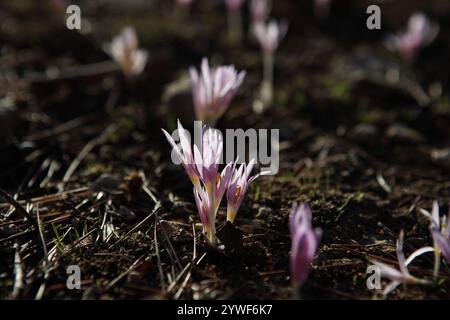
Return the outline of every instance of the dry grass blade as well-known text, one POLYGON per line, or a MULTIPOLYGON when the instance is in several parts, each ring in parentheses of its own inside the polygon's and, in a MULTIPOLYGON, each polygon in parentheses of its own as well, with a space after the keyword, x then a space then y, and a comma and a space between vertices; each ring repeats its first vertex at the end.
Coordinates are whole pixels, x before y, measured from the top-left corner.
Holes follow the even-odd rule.
POLYGON ((116 131, 117 127, 115 124, 112 124, 103 131, 101 135, 88 142, 85 146, 77 156, 72 162, 65 174, 63 178, 63 184, 69 181, 72 175, 84 159, 96 146, 105 142, 110 136, 112 134, 116 131))
POLYGON ((158 202, 153 210, 150 214, 137 224, 129 231, 123 236, 109 247, 108 249, 110 249, 123 241, 130 235, 136 231, 138 229, 147 221, 156 213, 161 209, 161 204, 158 202))
POLYGON ((2 197, 10 204, 15 208, 17 212, 27 219, 30 224, 35 227, 35 231, 38 232, 39 228, 39 226, 37 222, 26 209, 21 206, 16 200, 5 191, 2 189, 0 189, 0 196, 2 197))
POLYGON ((24 273, 22 259, 20 255, 20 249, 18 244, 17 243, 13 246, 15 247, 14 270, 15 279, 14 282, 13 291, 10 298, 14 299, 18 298, 20 293, 24 286, 24 273))
POLYGON ((37 220, 39 227, 39 233, 43 248, 44 252, 44 257, 42 260, 42 264, 44 272, 44 280, 39 288, 39 289, 35 297, 36 300, 41 300, 43 296, 45 290, 46 280, 47 280, 49 275, 48 266, 48 252, 45 240, 43 229, 44 227, 40 220, 39 209, 40 208, 36 207, 36 214, 37 220))
POLYGON ((166 293, 166 287, 164 277, 164 272, 162 267, 161 260, 158 243, 157 236, 156 222, 154 225, 154 241, 155 251, 157 258, 158 268, 160 275, 161 286, 164 293, 165 291, 166 293))
POLYGON ((114 285, 124 277, 130 273, 138 267, 143 261, 146 261, 150 258, 148 257, 144 259, 144 256, 141 256, 124 272, 114 279, 106 286, 106 290, 110 290, 114 285))

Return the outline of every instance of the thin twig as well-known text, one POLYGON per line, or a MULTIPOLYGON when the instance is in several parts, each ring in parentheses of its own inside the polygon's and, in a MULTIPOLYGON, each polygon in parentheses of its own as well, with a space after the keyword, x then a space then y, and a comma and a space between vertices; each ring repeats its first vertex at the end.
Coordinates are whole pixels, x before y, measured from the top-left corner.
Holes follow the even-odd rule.
POLYGON ((188 270, 190 266, 191 268, 192 262, 189 262, 182 271, 178 274, 176 278, 172 281, 167 289, 168 292, 172 291, 176 284, 181 278, 187 270, 188 270))
MULTIPOLYGON (((124 277, 130 273, 137 268, 140 264, 144 257, 144 255, 140 257, 126 270, 126 271, 122 273, 117 277, 110 282, 106 287, 106 291, 110 290, 114 285, 124 277)), ((144 261, 148 260, 149 258, 148 256, 144 261)))
POLYGON ((157 236, 156 223, 154 225, 154 242, 156 257, 157 255, 158 268, 160 275, 161 282, 161 286, 164 292, 166 291, 164 277, 164 273, 162 268, 161 261, 158 244, 157 236))
POLYGON ((97 137, 88 142, 77 156, 70 165, 63 178, 63 183, 68 182, 73 174, 84 159, 96 146, 105 142, 113 132, 117 129, 116 125, 112 124, 105 129, 100 136, 97 137))
POLYGON ((67 80, 88 77, 105 74, 116 72, 119 70, 119 66, 115 62, 111 61, 105 61, 89 64, 72 66, 64 68, 59 69, 57 74, 53 77, 49 77, 48 73, 29 73, 24 79, 28 81, 34 83, 44 83, 56 81, 67 80))
POLYGON ((14 269, 15 278, 14 282, 13 291, 11 295, 12 299, 16 299, 19 295, 24 286, 24 274, 21 256, 20 255, 20 249, 18 243, 15 243, 14 248, 15 248, 14 269))
POLYGON ((15 208, 17 212, 26 218, 31 225, 35 227, 35 231, 39 233, 39 226, 37 222, 26 209, 25 209, 10 195, 7 192, 0 188, 0 196, 2 197, 10 204, 15 208))
POLYGON ((177 292, 174 297, 175 301, 176 300, 180 297, 186 286, 186 285, 190 278, 192 273, 190 271, 186 276, 182 284, 177 292))
POLYGON ((192 223, 193 239, 193 255, 192 260, 193 262, 196 258, 196 238, 195 227, 195 223, 192 223))
POLYGON ((46 244, 43 232, 43 225, 40 220, 39 209, 40 208, 36 207, 36 214, 37 220, 39 227, 39 233, 43 248, 44 252, 44 257, 42 263, 43 268, 44 272, 44 280, 39 288, 38 292, 36 294, 35 299, 37 300, 41 300, 45 290, 46 282, 49 276, 48 267, 48 253, 46 244))
POLYGON ((131 234, 144 224, 144 223, 152 217, 157 211, 161 209, 161 204, 158 202, 152 212, 140 222, 136 225, 122 237, 110 246, 108 249, 110 249, 120 243, 124 240, 131 234))
POLYGON ((179 268, 182 269, 182 266, 180 262, 177 254, 174 248, 166 231, 162 225, 158 215, 155 215, 155 218, 159 225, 160 225, 161 229, 166 241, 168 244, 170 249, 168 251, 169 255, 172 260, 172 262, 176 262, 179 268), (170 250, 172 251, 170 254, 170 250), (173 258, 172 255, 173 252, 173 258))
POLYGON ((29 135, 23 138, 24 141, 31 141, 35 142, 44 139, 55 136, 59 136, 70 131, 79 127, 85 125, 95 119, 97 117, 91 114, 87 115, 73 119, 69 121, 48 129, 35 133, 29 135))

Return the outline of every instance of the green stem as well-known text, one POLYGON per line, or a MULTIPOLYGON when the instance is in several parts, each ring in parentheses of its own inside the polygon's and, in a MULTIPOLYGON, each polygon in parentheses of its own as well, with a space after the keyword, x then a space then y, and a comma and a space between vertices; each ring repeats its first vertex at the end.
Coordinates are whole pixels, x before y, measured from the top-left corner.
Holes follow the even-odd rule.
POLYGON ((242 18, 240 10, 236 10, 238 11, 228 12, 228 23, 229 35, 229 39, 232 44, 241 43, 242 39, 242 18))
POLYGON ((293 285, 292 283, 292 300, 302 300, 302 298, 300 290, 300 285, 294 283, 293 285))
POLYGON ((177 24, 178 22, 180 25, 182 21, 183 22, 189 14, 189 10, 190 8, 189 6, 181 5, 177 5, 175 8, 174 16, 177 24))
POLYGON ((434 262, 433 279, 436 283, 439 274, 440 268, 440 250, 437 248, 435 248, 434 262))
POLYGON ((261 89, 261 98, 265 108, 269 107, 273 101, 274 91, 273 87, 274 69, 274 57, 273 53, 269 52, 265 52, 263 56, 263 67, 264 77, 261 89))

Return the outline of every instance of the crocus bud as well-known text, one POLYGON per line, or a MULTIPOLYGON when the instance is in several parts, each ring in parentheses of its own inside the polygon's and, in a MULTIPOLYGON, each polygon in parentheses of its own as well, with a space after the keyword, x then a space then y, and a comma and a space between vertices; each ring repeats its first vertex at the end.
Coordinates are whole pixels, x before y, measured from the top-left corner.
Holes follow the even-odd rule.
POLYGON ((289 219, 289 223, 292 241, 290 258, 291 268, 291 277, 294 290, 297 290, 304 283, 308 276, 311 268, 311 264, 320 242, 321 234, 321 230, 312 228, 312 213, 310 207, 306 204, 301 204, 299 207, 295 202, 292 207, 289 219))
POLYGON ((250 176, 256 161, 253 158, 248 165, 242 164, 239 168, 234 171, 228 187, 227 194, 227 220, 233 223, 237 213, 247 191, 249 184, 256 179, 259 175, 250 176))
POLYGON ((270 12, 271 6, 271 4, 269 0, 252 0, 250 4, 250 10, 252 22, 253 24, 264 23, 268 17, 270 12))
POLYGON ((118 36, 114 37, 107 49, 108 52, 119 65, 124 73, 127 77, 136 76, 140 74, 144 70, 148 56, 148 51, 138 48, 138 39, 134 28, 130 27, 125 27, 118 36))
POLYGON ((272 54, 275 52, 278 47, 280 42, 284 37, 287 33, 288 27, 287 23, 283 22, 279 24, 273 20, 266 24, 264 23, 259 23, 254 26, 254 33, 262 48, 264 52, 272 54))
POLYGON ((240 10, 241 7, 244 1, 245 0, 226 0, 226 5, 228 10, 232 12, 236 12, 236 11, 240 10))

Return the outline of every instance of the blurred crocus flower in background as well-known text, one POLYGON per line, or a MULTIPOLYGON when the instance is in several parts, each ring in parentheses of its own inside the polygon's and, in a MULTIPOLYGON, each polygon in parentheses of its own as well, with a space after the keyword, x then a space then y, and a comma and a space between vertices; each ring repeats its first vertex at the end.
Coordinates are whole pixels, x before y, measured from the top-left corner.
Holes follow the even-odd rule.
POLYGON ((441 223, 441 220, 439 210, 439 206, 437 201, 433 201, 433 204, 431 213, 425 210, 421 209, 420 211, 429 219, 430 223, 430 230, 433 240, 434 244, 435 256, 435 266, 433 275, 436 280, 439 272, 440 263, 440 259, 441 253, 444 258, 450 263, 450 222, 449 224, 450 216, 450 212, 447 217, 443 216, 441 223))
POLYGON ((184 6, 190 6, 193 2, 193 0, 176 0, 177 5, 184 6))
POLYGON ((245 0, 225 0, 227 8, 230 11, 239 11, 241 8, 244 1, 245 0))
POLYGON ((378 266, 382 277, 383 277, 388 279, 392 281, 387 285, 383 291, 383 295, 386 295, 393 291, 398 285, 403 284, 426 284, 430 283, 426 280, 417 278, 410 274, 407 267, 414 259, 425 253, 434 251, 433 247, 424 247, 419 249, 414 252, 406 259, 403 249, 403 242, 404 236, 403 232, 401 232, 397 241, 396 252, 399 266, 399 270, 380 262, 372 261, 375 266, 378 266))
POLYGON ((392 35, 388 37, 385 43, 388 49, 398 52, 404 59, 410 62, 414 61, 414 60, 422 49, 431 44, 437 36, 440 28, 438 24, 430 21, 426 15, 422 13, 414 13, 409 19, 407 29, 396 35, 392 35))
POLYGON ((231 43, 237 43, 241 42, 242 38, 243 27, 242 23, 241 8, 243 4, 244 0, 225 0, 226 5, 228 13, 228 23, 229 39, 231 43))
POLYGON ((215 68, 210 68, 208 61, 205 57, 202 61, 200 73, 194 68, 189 69, 192 83, 192 88, 193 102, 197 119, 202 121, 208 125, 212 126, 224 113, 227 109, 242 83, 246 75, 245 71, 237 72, 234 66, 222 66, 215 68))
POLYGON ((250 10, 252 22, 253 24, 264 23, 268 17, 271 9, 271 1, 269 0, 251 0, 250 6, 250 10))
POLYGON ((256 112, 261 112, 271 104, 273 100, 274 54, 278 47, 280 42, 286 35, 288 28, 288 24, 284 22, 280 23, 280 24, 275 21, 271 21, 267 23, 258 23, 253 26, 254 33, 262 49, 263 55, 263 62, 264 78, 261 87, 261 104, 253 105, 256 112))
POLYGON ((107 51, 119 65, 125 76, 130 77, 139 75, 144 70, 148 57, 148 53, 146 50, 138 48, 138 40, 135 29, 132 27, 125 27, 120 34, 113 38, 112 42, 107 47, 107 51))
POLYGON ((240 206, 247 191, 249 184, 256 179, 260 175, 251 175, 255 162, 253 158, 247 166, 244 162, 240 165, 239 169, 234 170, 233 175, 227 190, 227 220, 233 223, 240 206))
POLYGON ((332 0, 314 0, 314 13, 317 18, 323 19, 328 17, 330 13, 330 9, 332 0))
POLYGON ((258 40, 263 51, 268 54, 274 54, 279 45, 279 44, 286 34, 288 29, 288 24, 284 22, 278 23, 273 20, 266 23, 261 23, 254 25, 254 32, 257 39, 258 40))
POLYGON ((294 296, 297 296, 300 287, 306 280, 310 272, 311 264, 319 245, 321 236, 321 230, 317 228, 312 228, 312 213, 310 207, 306 204, 297 205, 295 202, 291 209, 289 220, 289 224, 292 241, 291 246, 290 260, 291 270, 291 278, 294 292, 294 296))

